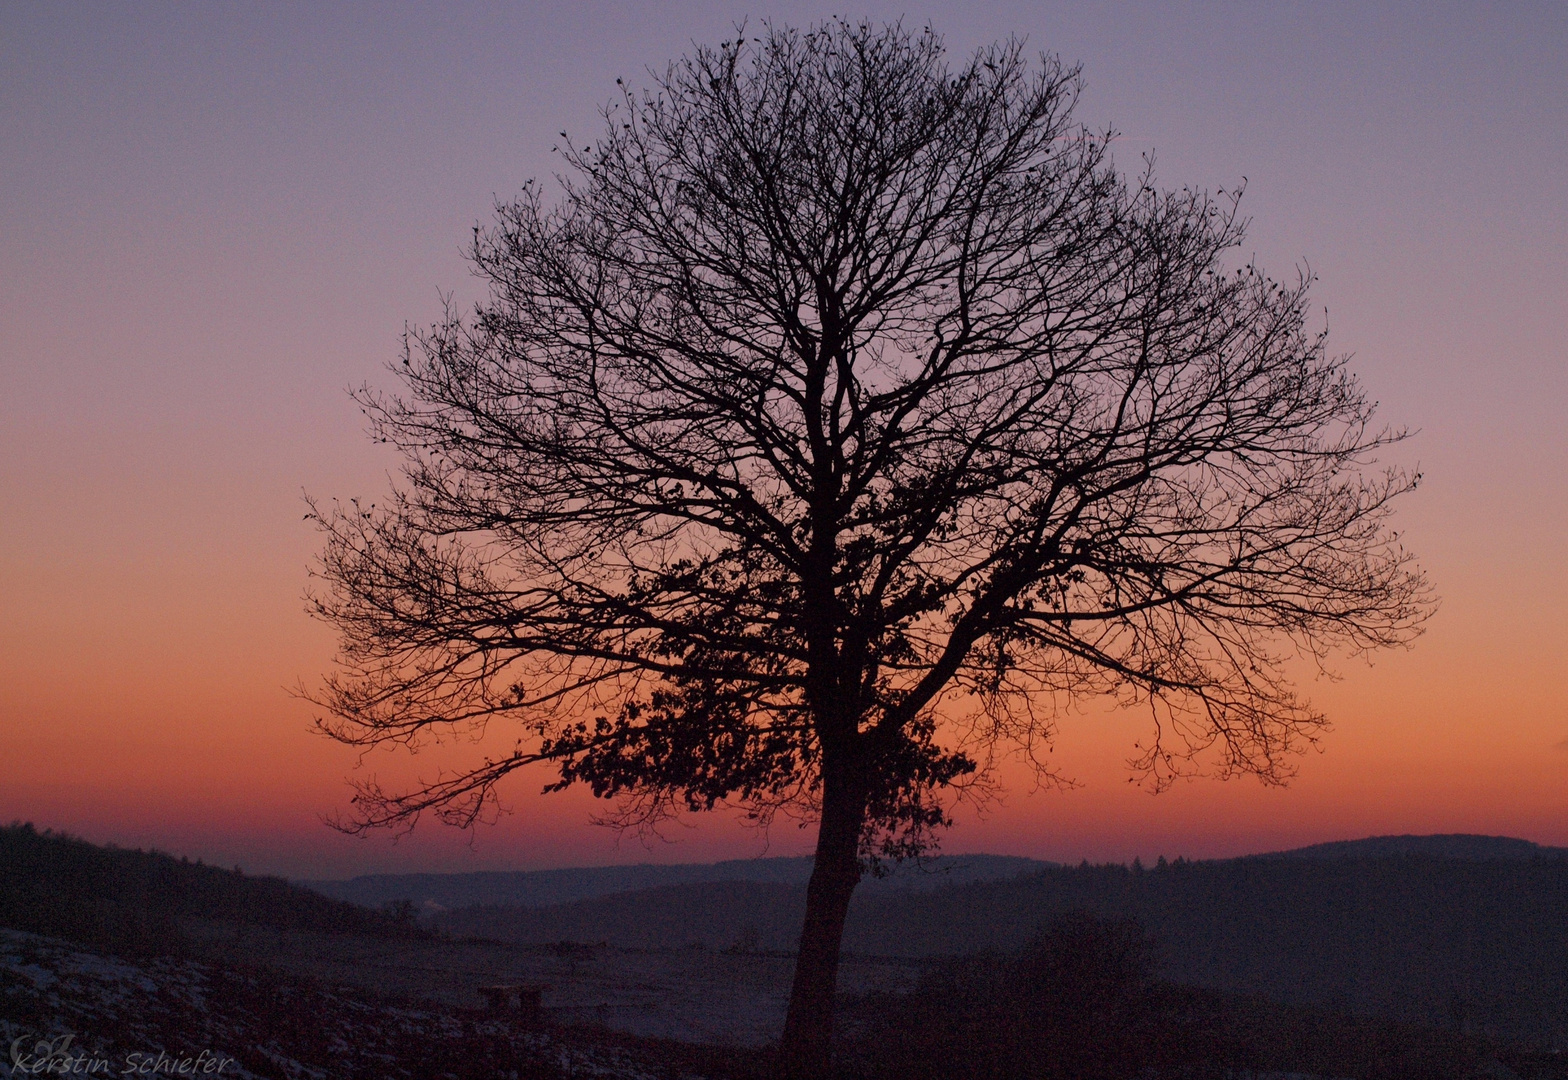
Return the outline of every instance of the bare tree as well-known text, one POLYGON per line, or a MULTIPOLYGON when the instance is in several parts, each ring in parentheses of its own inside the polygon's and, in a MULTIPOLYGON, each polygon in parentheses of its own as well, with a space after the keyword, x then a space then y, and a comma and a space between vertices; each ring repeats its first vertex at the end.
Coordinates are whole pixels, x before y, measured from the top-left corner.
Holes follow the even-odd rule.
POLYGON ((1417 479, 1375 460, 1399 434, 1379 428, 1347 365, 1306 329, 1307 278, 1284 286, 1231 259, 1244 234, 1235 196, 1166 191, 1115 170, 1103 136, 1074 123, 1078 72, 1004 42, 951 69, 933 34, 836 23, 805 31, 769 27, 674 63, 649 93, 622 92, 593 147, 563 146, 570 171, 553 205, 531 184, 475 237, 471 258, 490 294, 475 310, 408 337, 400 395, 361 392, 375 435, 403 452, 406 480, 386 503, 317 514, 326 538, 316 610, 342 632, 341 668, 318 695, 326 733, 355 746, 410 742, 506 720, 518 736, 514 749, 406 792, 361 783, 352 828, 409 824, 427 810, 466 825, 483 817, 508 773, 541 761, 617 803, 622 824, 731 804, 764 821, 791 807, 817 820, 817 846, 783 1048, 793 1075, 820 1074, 828 1059, 841 934, 851 895, 868 864, 922 850, 946 820, 954 788, 983 778, 995 747, 1047 748, 1058 706, 1081 694, 1113 694, 1148 707, 1156 729, 1135 765, 1159 784, 1199 762, 1277 782, 1324 723, 1281 674, 1286 659, 1407 642, 1425 614, 1425 584, 1389 527, 1390 503, 1417 479))

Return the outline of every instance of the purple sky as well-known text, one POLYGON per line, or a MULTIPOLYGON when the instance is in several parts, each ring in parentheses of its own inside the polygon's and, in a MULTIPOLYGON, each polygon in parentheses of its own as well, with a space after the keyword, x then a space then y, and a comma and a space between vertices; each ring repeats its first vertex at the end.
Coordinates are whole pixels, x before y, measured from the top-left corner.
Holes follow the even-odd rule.
POLYGON ((937 27, 957 55, 1011 33, 1084 66, 1083 122, 1118 128, 1117 159, 1132 169, 1152 149, 1164 184, 1228 188, 1246 177, 1252 253, 1276 278, 1310 262, 1336 350, 1350 353, 1388 421, 1420 429, 1402 456, 1428 475, 1401 520, 1445 602, 1415 654, 1318 692, 1341 722, 1324 755, 1248 829, 1229 824, 1253 796, 1201 793, 1150 801, 1115 791, 1121 742, 1064 744, 1083 791, 1022 799, 951 844, 1062 858, 1221 853, 1377 831, 1502 831, 1568 844, 1568 422, 1568 4, 992 4, 846 8, 802 4, 520 5, 7 4, 0 8, 0 770, 0 816, 290 873, 722 857, 758 849, 730 825, 701 825, 675 854, 618 850, 575 800, 535 812, 527 790, 518 816, 471 848, 448 836, 356 844, 325 832, 315 817, 342 804, 350 758, 306 731, 310 713, 283 688, 318 678, 331 654, 331 636, 304 616, 301 595, 315 544, 300 494, 378 496, 395 462, 369 445, 345 387, 386 377, 404 323, 434 318, 442 291, 473 295, 460 251, 472 228, 529 176, 549 176, 560 129, 589 140, 618 76, 636 86, 695 41, 718 42, 743 17, 803 25, 835 12, 937 27), (1372 774, 1398 778, 1381 795, 1372 774))

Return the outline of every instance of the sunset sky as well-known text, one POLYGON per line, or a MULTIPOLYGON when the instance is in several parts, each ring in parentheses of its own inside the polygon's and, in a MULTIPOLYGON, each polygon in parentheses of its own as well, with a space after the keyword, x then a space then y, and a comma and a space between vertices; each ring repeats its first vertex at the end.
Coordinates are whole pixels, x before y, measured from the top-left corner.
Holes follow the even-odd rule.
MULTIPOLYGON (((944 847, 1068 860, 1223 856, 1384 833, 1475 832, 1568 845, 1568 57, 1568 4, 978 4, 845 7, 809 4, 10 4, 0 5, 0 818, 297 877, 707 859, 809 851, 810 833, 786 825, 762 838, 723 816, 691 819, 650 847, 589 824, 594 801, 577 793, 539 798, 546 773, 523 776, 507 793, 513 814, 471 836, 427 823, 399 843, 334 834, 321 819, 345 808, 355 754, 310 732, 311 708, 290 693, 330 669, 333 634, 306 616, 303 597, 317 540, 301 499, 382 495, 398 462, 368 440, 348 386, 389 385, 403 325, 433 320, 442 294, 477 295, 461 254, 472 229, 529 177, 550 177, 559 130, 590 141, 618 76, 635 86, 696 42, 717 43, 744 17, 801 25, 838 13, 936 27, 956 56, 1012 33, 1084 67, 1083 122, 1120 131, 1114 153, 1130 169, 1152 150, 1165 186, 1230 187, 1245 179, 1251 253, 1276 278, 1310 264, 1334 351, 1348 354, 1387 422, 1417 430, 1397 457, 1427 477, 1397 519, 1443 602, 1415 647, 1304 685, 1336 725, 1287 789, 1198 779, 1156 797, 1129 783, 1126 762, 1146 720, 1090 702, 1062 719, 1053 763, 1079 786, 1038 792, 1021 780, 983 815, 964 808, 944 847)), ((370 760, 384 776, 429 769, 434 758, 370 760)))

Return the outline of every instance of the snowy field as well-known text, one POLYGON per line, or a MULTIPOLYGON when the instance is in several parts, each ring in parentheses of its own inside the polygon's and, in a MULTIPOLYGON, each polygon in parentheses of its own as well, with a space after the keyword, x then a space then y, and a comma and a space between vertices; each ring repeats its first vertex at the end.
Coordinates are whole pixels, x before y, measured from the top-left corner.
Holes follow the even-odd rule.
POLYGON ((0 928, 0 1076, 63 1075, 98 1076, 218 1076, 241 1080, 332 1080, 339 1077, 375 1077, 379 1080, 426 1080, 475 1076, 553 1080, 666 1080, 671 1077, 701 1078, 705 1072, 673 1066, 668 1053, 593 1036, 592 1031, 550 1032, 435 1002, 395 1001, 265 971, 173 958, 126 960, 87 952, 56 939, 0 928))
MULTIPOLYGON (((480 1006, 479 986, 503 984, 546 985, 542 1001, 553 1017, 565 1023, 591 1023, 636 1035, 731 1046, 760 1046, 776 1040, 782 1029, 794 959, 778 955, 728 953, 694 949, 634 950, 585 945, 521 946, 474 941, 414 942, 209 924, 192 928, 197 955, 217 961, 266 967, 388 995, 464 1008, 480 1006)), ((840 989, 851 994, 908 987, 923 969, 919 961, 885 961, 850 957, 841 968, 840 989)))

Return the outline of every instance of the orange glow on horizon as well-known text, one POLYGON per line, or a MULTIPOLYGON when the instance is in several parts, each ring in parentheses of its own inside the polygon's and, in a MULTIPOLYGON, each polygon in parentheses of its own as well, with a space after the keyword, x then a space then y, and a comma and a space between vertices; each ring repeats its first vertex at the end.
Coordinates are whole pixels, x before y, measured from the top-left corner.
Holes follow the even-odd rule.
MULTIPOLYGON (((731 33, 742 6, 677 4, 605 14, 590 8, 459 8, 437 19, 397 6, 372 23, 329 9, 111 7, 89 20, 50 6, 0 8, 1 159, 0 288, 0 818, 295 876, 713 859, 809 851, 811 833, 784 822, 764 838, 722 814, 674 824, 651 848, 588 824, 596 805, 582 790, 540 798, 546 773, 521 775, 506 793, 513 812, 471 836, 426 823, 407 839, 342 837, 321 822, 346 806, 355 753, 311 732, 311 708, 289 690, 328 671, 335 643, 302 602, 318 543, 300 496, 380 498, 399 463, 368 440, 345 386, 391 386, 400 330, 441 317, 440 290, 472 288, 460 245, 527 176, 551 177, 558 130, 590 131, 616 80, 731 33)), ((946 851, 1012 853, 1066 861, 1221 856, 1385 833, 1485 832, 1568 846, 1568 359, 1561 312, 1568 293, 1568 139, 1568 82, 1562 79, 1561 9, 1339 10, 1144 7, 1130 20, 1093 6, 1005 2, 961 9, 872 5, 871 18, 932 19, 957 54, 1014 33, 1084 66, 1083 121, 1118 126, 1122 168, 1154 148, 1164 185, 1229 189, 1245 176, 1250 255, 1278 279, 1309 262, 1334 352, 1349 352, 1382 420, 1417 432, 1390 456, 1427 477, 1395 517, 1443 602, 1414 649, 1338 664, 1343 677, 1301 686, 1335 724, 1287 788, 1195 779, 1156 797, 1127 782, 1126 761, 1146 722, 1092 702, 1062 719, 1052 762, 1081 786, 1038 793, 1010 766, 1001 803, 960 809, 946 851)), ((370 760, 387 777, 426 771, 453 750, 370 760)), ((830 14, 804 0, 784 0, 778 19, 799 24, 830 14)))

